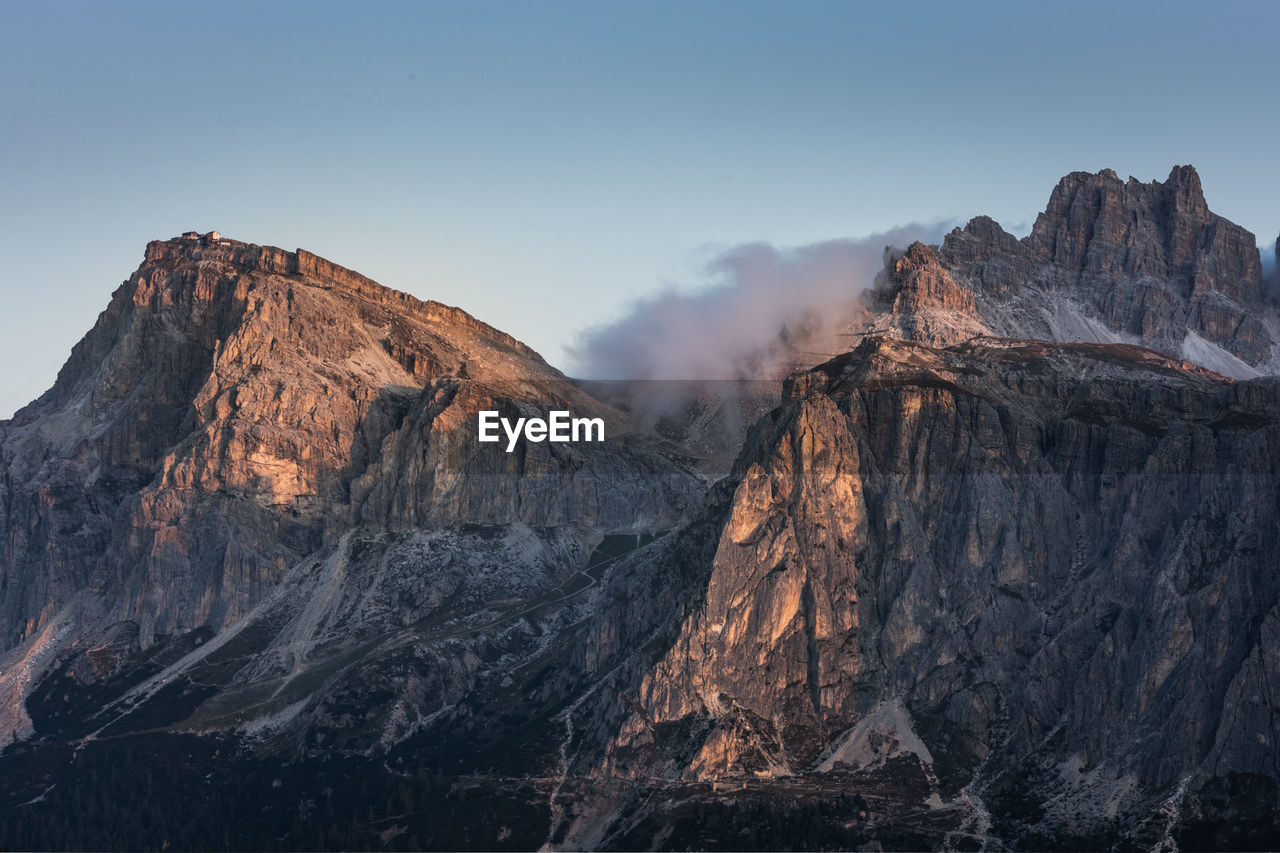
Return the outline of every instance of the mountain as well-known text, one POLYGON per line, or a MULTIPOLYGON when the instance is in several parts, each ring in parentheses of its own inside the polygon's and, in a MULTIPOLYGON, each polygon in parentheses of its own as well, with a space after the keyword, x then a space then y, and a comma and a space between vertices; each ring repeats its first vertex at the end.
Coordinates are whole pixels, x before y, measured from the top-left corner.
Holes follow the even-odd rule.
POLYGON ((611 795, 615 817, 607 830, 596 823, 589 799, 569 846, 661 847, 673 805, 703 795, 708 782, 743 779, 750 793, 719 798, 722 819, 746 830, 740 802, 768 790, 838 804, 841 794, 868 790, 897 804, 850 828, 847 839, 931 847, 941 836, 1022 847, 1095 846, 1105 839, 1151 847, 1176 823, 1164 806, 1222 819, 1215 799, 1245 788, 1270 803, 1276 794, 1273 750, 1257 748, 1280 737, 1267 685, 1280 674, 1272 651, 1280 589, 1274 570, 1280 386, 1276 379, 1237 383, 1136 346, 977 339, 945 349, 873 336, 853 351, 789 382, 782 405, 757 425, 706 522, 718 540, 689 560, 689 607, 660 659, 620 689, 630 708, 584 773, 637 780, 644 796, 611 795))
MULTIPOLYGON (((314 255, 195 235, 153 243, 46 394, 0 426, 0 824, 6 845, 40 849, 148 847, 451 849, 1267 847, 1280 839, 1276 701, 1280 539, 1278 309, 1252 234, 1209 211, 1194 169, 1178 166, 1162 184, 1075 172, 1061 181, 1026 239, 980 216, 939 244, 888 249, 884 271, 839 336, 852 349, 779 381, 686 394, 658 385, 575 382, 517 341, 458 310, 398 293, 314 255), (542 418, 555 409, 603 421, 603 442, 479 442, 478 413, 542 418)), ((791 328, 785 345, 816 352, 791 328)))
MULTIPOLYGON (((516 538, 530 566, 509 566, 510 584, 549 583, 578 568, 602 536, 673 527, 701 489, 701 481, 661 448, 625 439, 605 445, 526 444, 515 454, 475 442, 475 413, 563 410, 606 419, 609 435, 627 435, 628 417, 588 396, 526 346, 455 309, 411 298, 312 255, 232 242, 179 239, 149 244, 143 265, 117 290, 95 327, 75 349, 53 388, 3 426, 3 585, 0 589, 0 649, 6 649, 5 689, 22 690, 49 660, 73 655, 77 680, 98 681, 155 645, 247 624, 256 609, 293 583, 305 559, 342 552, 357 530, 392 536, 428 528, 437 534, 481 523, 516 538), (544 567, 541 548, 564 548, 544 567), (520 570, 553 573, 537 580, 521 577, 520 570), (533 530, 562 530, 544 543, 533 530)), ((30 733, 30 724, 16 693, 4 705, 4 735, 30 733)), ((445 582, 417 596, 438 605, 445 582)))
POLYGON ((1112 171, 1072 173, 1060 181, 1026 239, 1017 240, 989 218, 980 216, 948 234, 936 252, 923 247, 903 259, 876 297, 872 317, 857 330, 895 333, 912 340, 954 343, 982 330, 998 336, 1057 341, 1140 344, 1239 379, 1280 372, 1280 298, 1265 284, 1255 236, 1209 210, 1194 167, 1174 167, 1165 183, 1122 180, 1112 171))

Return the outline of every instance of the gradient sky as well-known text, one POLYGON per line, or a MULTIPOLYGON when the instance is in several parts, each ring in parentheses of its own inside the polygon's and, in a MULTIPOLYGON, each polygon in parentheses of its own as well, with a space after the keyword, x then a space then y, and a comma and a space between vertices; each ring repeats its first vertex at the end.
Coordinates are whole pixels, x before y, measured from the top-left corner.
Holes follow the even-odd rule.
POLYGON ((950 3, 946 4, 689 2, 337 3, 26 3, 0 2, 0 418, 40 394, 118 286, 140 263, 146 241, 211 228, 245 241, 311 250, 398 289, 459 306, 528 342, 561 368, 571 367, 562 348, 580 329, 618 317, 632 300, 668 285, 697 287, 702 266, 717 250, 757 239, 788 246, 879 231, 910 222, 988 215, 1024 234, 1063 173, 1108 168, 1145 180, 1164 179, 1173 164, 1192 163, 1199 169, 1211 207, 1271 243, 1280 229, 1280 104, 1280 3, 950 3))

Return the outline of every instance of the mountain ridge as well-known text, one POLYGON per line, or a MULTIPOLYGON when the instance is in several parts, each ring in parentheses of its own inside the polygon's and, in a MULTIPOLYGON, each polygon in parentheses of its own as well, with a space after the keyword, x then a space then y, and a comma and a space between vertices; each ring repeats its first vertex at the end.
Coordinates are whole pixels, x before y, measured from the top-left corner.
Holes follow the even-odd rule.
MULTIPOLYGON (((55 846, 77 795, 123 815, 175 808, 160 792, 124 783, 152 755, 185 754, 171 780, 235 819, 233 845, 258 847, 290 825, 286 847, 644 848, 730 846, 1241 846, 1280 838, 1272 641, 1280 632, 1280 587, 1270 569, 1279 530, 1280 380, 1275 373, 1275 307, 1248 232, 1209 212, 1196 171, 1176 166, 1165 182, 1123 182, 1111 171, 1066 175, 1027 239, 979 216, 934 245, 891 250, 845 351, 753 393, 773 399, 633 407, 627 391, 572 381, 518 341, 461 311, 391 290, 315 255, 212 237, 154 241, 49 390, 0 429, 0 767, 0 813, 21 820, 18 846, 55 846), (604 418, 609 440, 598 444, 523 443, 512 453, 476 441, 477 410, 531 417, 555 407, 604 418), (748 410, 753 419, 708 442, 708 424, 748 410), (732 463, 704 465, 732 443, 732 463)), ((180 847, 225 843, 195 819, 171 829, 180 847)))
MULTIPOLYGON (((271 578, 329 537, 326 520, 388 440, 420 406, 437 407, 425 429, 461 427, 452 410, 542 397, 585 414, 607 414, 616 431, 626 433, 626 416, 584 394, 532 350, 457 309, 415 299, 312 255, 228 241, 211 246, 182 238, 149 244, 145 259, 69 358, 52 390, 5 424, 5 461, 10 481, 3 517, 11 531, 30 530, 6 542, 6 565, 17 567, 24 553, 65 589, 129 581, 93 556, 110 541, 115 549, 137 538, 117 525, 172 538, 136 544, 133 554, 108 557, 109 565, 191 560, 215 577, 245 559, 248 577, 230 584, 236 590, 261 571, 271 578), (233 540, 195 518, 182 519, 184 494, 217 504, 198 511, 220 527, 225 512, 247 529, 275 531, 257 541, 293 543, 282 551, 217 554, 233 540), (112 508, 142 500, 133 510, 155 518, 111 522, 112 508), (59 537, 56 527, 92 526, 89 536, 59 537), (30 497, 13 500, 23 480, 32 483, 30 497), (205 546, 188 539, 204 526, 205 546)), ((24 636, 53 614, 46 602, 64 597, 28 584, 24 593, 6 583, 6 647, 14 624, 26 624, 24 636), (33 624, 14 609, 41 614, 33 624)), ((165 633, 180 625, 195 627, 220 605, 194 604, 195 621, 161 622, 165 633)), ((232 609, 231 621, 260 596, 260 590, 232 609)))

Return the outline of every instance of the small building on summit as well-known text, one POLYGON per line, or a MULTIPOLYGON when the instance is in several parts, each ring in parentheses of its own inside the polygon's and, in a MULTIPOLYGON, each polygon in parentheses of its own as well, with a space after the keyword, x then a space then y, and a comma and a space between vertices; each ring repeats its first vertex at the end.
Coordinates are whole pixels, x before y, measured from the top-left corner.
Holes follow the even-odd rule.
POLYGON ((196 231, 187 231, 189 232, 184 232, 181 236, 182 239, 195 240, 199 239, 201 235, 196 231))

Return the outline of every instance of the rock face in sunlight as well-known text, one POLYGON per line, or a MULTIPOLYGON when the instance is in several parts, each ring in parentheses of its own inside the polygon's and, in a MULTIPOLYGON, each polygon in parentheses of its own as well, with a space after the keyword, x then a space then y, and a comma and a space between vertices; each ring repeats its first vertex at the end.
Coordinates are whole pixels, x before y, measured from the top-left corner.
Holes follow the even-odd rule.
POLYGON ((979 317, 973 291, 958 284, 941 262, 934 249, 917 242, 911 245, 903 255, 892 262, 890 269, 890 280, 896 289, 888 316, 894 328, 904 339, 923 341, 945 346, 990 333, 979 317))
POLYGON ((845 351, 822 364, 803 327, 780 336, 799 369, 760 383, 679 389, 656 383, 585 383, 566 378, 521 343, 456 309, 396 292, 314 255, 199 235, 153 243, 46 393, 0 429, 0 823, 22 849, 149 847, 504 849, 1273 847, 1280 839, 1279 700, 1280 512, 1280 318, 1252 235, 1209 211, 1194 169, 1177 166, 1163 184, 1078 172, 1063 179, 1025 240, 979 216, 941 242, 896 248, 847 327, 813 324, 845 351), (479 442, 477 414, 543 419, 554 409, 603 420, 606 442, 479 442))
MULTIPOLYGON (((3 579, 0 591, 0 649, 13 649, 55 627, 71 648, 97 644, 104 630, 128 651, 143 652, 159 640, 203 628, 216 632, 242 621, 308 554, 325 553, 363 520, 386 531, 476 523, 580 524, 584 543, 610 532, 671 527, 701 487, 696 478, 660 454, 622 444, 605 450, 531 443, 517 455, 491 451, 474 440, 477 410, 565 409, 608 418, 612 428, 625 433, 626 416, 585 395, 526 346, 455 309, 397 293, 311 254, 223 241, 215 245, 180 239, 149 244, 143 266, 118 289, 93 330, 76 348, 53 388, 4 426, 3 579)), ((20 702, 13 727, 24 727, 20 702)))
POLYGON ((734 469, 731 497, 714 517, 719 540, 696 571, 701 598, 658 663, 628 688, 636 698, 599 766, 606 774, 695 781, 853 771, 894 760, 917 765, 919 801, 936 795, 958 819, 981 801, 995 822, 984 830, 1021 845, 1037 846, 1040 832, 1155 839, 1154 805, 1186 779, 1192 792, 1223 778, 1271 777, 1269 753, 1254 746, 1280 737, 1264 686, 1280 672, 1267 649, 1280 592, 1270 556, 1280 544, 1274 473, 1280 463, 1280 382, 1235 383, 1135 346, 985 341, 939 349, 886 338, 869 338, 854 351, 790 382, 782 407, 761 422, 734 469), (1086 804, 1102 787, 1112 787, 1110 813, 1091 815, 1086 804), (1044 811, 1039 822, 1012 819, 1029 801, 1044 811), (858 737, 858 726, 874 717, 881 734, 858 737), (683 733, 680 749, 667 744, 672 730, 683 733))

